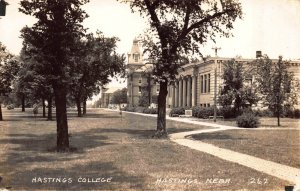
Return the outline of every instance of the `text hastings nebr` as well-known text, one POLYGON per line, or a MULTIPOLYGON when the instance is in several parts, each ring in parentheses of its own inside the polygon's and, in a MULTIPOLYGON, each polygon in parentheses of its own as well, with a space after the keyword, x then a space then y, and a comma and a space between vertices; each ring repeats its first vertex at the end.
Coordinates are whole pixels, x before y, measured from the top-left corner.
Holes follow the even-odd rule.
POLYGON ((98 177, 94 178, 88 177, 80 177, 75 179, 73 178, 59 177, 55 178, 49 177, 36 177, 32 178, 32 183, 45 183, 43 184, 50 183, 63 183, 70 184, 74 182, 83 183, 108 183, 112 182, 113 177, 98 177))

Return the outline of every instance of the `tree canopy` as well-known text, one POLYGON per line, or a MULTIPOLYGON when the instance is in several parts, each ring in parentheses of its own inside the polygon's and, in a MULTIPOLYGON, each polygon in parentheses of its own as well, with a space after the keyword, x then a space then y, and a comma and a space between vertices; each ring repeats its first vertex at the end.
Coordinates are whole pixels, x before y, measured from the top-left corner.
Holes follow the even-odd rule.
POLYGON ((150 0, 120 0, 118 1, 128 3, 133 11, 138 11, 142 16, 148 20, 149 28, 145 35, 144 46, 145 51, 154 62, 154 67, 153 74, 160 83, 160 92, 158 98, 158 108, 157 129, 156 136, 160 137, 166 135, 166 104, 167 88, 168 82, 174 80, 178 74, 178 70, 181 66, 180 58, 185 55, 191 55, 197 53, 201 55, 201 46, 209 40, 215 41, 218 35, 228 37, 233 26, 234 21, 242 16, 241 4, 236 0, 150 0))
POLYGON ((282 114, 285 106, 290 107, 297 103, 297 93, 293 90, 292 85, 295 80, 292 72, 289 72, 287 68, 288 61, 284 61, 281 55, 274 65, 273 61, 266 56, 258 59, 253 62, 257 68, 257 76, 256 81, 257 79, 259 91, 262 97, 262 104, 270 109, 274 113, 277 118, 277 125, 280 126, 280 117, 282 114))

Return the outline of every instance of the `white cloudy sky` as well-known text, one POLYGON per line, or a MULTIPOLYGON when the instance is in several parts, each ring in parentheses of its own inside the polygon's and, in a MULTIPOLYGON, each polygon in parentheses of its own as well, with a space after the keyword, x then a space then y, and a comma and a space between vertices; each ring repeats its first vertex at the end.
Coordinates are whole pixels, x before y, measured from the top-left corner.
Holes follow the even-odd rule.
MULTIPOLYGON (((255 51, 259 50, 273 58, 283 55, 287 59, 300 59, 300 0, 241 0, 243 8, 244 16, 243 20, 240 20, 235 23, 235 29, 232 31, 235 36, 228 39, 221 39, 217 41, 217 46, 222 48, 218 55, 228 57, 240 55, 246 58, 251 58, 255 56, 255 51)), ((123 53, 127 53, 130 49, 133 38, 142 33, 145 26, 145 21, 137 14, 132 14, 127 4, 120 3, 115 0, 91 0, 84 8, 90 16, 84 23, 84 26, 88 28, 90 32, 94 32, 98 29, 102 31, 108 36, 116 36, 120 38, 118 52, 123 53)), ((22 45, 22 41, 19 37, 21 28, 26 25, 31 25, 35 22, 32 17, 19 13, 18 10, 20 0, 6 0, 10 4, 7 8, 7 15, 0 20, 0 41, 5 44, 12 53, 18 54, 22 45)), ((213 55, 211 48, 215 44, 208 44, 203 50, 204 55, 213 55)))
MULTIPOLYGON (((218 55, 225 57, 234 57, 238 55, 247 58, 254 58, 256 50, 261 50, 263 54, 267 54, 272 58, 277 58, 280 54, 286 59, 300 59, 300 0, 241 0, 243 8, 244 16, 243 20, 240 20, 235 23, 233 33, 234 37, 227 39, 219 39, 216 45, 209 43, 202 49, 203 55, 214 55, 212 47, 217 46, 222 48, 218 55)), ((122 4, 114 0, 91 0, 84 8, 91 17, 85 20, 84 25, 90 32, 94 32, 98 29, 102 31, 108 36, 117 36, 121 40, 118 45, 118 52, 126 54, 130 50, 133 38, 144 32, 146 21, 137 14, 132 14, 127 4, 122 4)), ((35 22, 32 17, 21 14, 18 10, 20 0, 6 0, 10 4, 7 8, 7 15, 0 20, 0 41, 5 44, 11 53, 18 54, 22 46, 22 41, 19 37, 21 28, 26 25, 31 25, 35 22)))

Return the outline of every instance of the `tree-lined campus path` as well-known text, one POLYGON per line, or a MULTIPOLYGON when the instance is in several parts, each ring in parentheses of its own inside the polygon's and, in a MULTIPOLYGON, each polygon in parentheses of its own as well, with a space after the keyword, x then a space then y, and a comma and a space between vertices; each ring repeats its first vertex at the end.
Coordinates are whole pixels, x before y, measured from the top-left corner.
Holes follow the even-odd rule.
MULTIPOLYGON (((0 175, 3 179, 0 184, 0 189, 8 187, 14 190, 85 190, 89 189, 98 190, 230 190, 283 190, 285 185, 291 185, 288 181, 283 180, 235 163, 229 162, 209 154, 184 147, 167 139, 156 139, 150 138, 155 132, 156 121, 154 117, 123 113, 121 118, 120 113, 98 109, 89 110, 85 117, 78 118, 75 110, 69 109, 68 116, 70 127, 70 145, 74 150, 68 153, 55 153, 56 137, 56 126, 55 121, 47 121, 39 116, 35 119, 30 111, 23 113, 17 109, 8 111, 4 109, 5 121, 0 123, 0 175), (67 178, 70 183, 56 182, 51 182, 52 179, 47 179, 40 183, 38 178, 67 178), (82 182, 81 178, 89 179, 106 178, 113 178, 108 182, 82 182), (252 183, 253 179, 268 180, 265 184, 252 183)), ((169 120, 167 124, 170 134, 174 133, 208 129, 213 128, 169 120)))

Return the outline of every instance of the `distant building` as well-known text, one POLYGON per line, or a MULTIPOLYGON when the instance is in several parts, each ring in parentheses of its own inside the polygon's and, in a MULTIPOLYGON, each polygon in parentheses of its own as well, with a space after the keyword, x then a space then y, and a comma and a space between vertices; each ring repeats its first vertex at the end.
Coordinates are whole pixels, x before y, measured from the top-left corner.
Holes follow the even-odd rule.
POLYGON ((109 108, 108 107, 111 102, 112 98, 112 94, 118 90, 121 90, 121 88, 115 87, 112 87, 108 88, 102 88, 101 93, 101 107, 105 108, 109 108))

